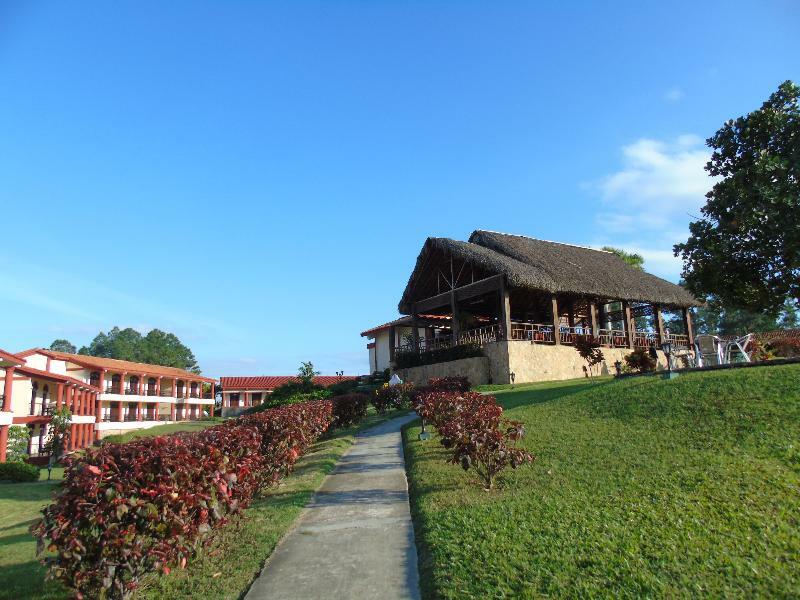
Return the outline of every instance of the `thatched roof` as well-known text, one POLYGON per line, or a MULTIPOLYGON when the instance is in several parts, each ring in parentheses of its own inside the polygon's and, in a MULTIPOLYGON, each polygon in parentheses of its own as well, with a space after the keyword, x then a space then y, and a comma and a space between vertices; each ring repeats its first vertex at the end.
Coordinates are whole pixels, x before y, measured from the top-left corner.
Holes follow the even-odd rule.
POLYGON ((699 306, 698 301, 682 287, 633 267, 613 253, 572 245, 535 239, 523 236, 476 230, 466 242, 445 238, 427 238, 399 305, 400 313, 409 314, 410 304, 432 294, 427 289, 422 297, 416 288, 426 269, 431 268, 431 254, 451 256, 456 260, 463 260, 480 269, 485 276, 503 274, 509 287, 549 293, 567 294, 604 299, 654 303, 675 307, 699 306))

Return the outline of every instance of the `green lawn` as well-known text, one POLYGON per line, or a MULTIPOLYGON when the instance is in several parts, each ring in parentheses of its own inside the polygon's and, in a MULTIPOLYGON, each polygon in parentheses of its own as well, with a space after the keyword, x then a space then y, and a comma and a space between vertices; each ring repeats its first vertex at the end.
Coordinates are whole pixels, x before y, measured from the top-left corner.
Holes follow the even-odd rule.
MULTIPOLYGON (((297 517, 313 493, 354 439, 359 430, 401 413, 378 416, 370 410, 370 414, 360 426, 335 431, 315 444, 305 456, 300 459, 293 474, 250 506, 241 518, 218 531, 212 544, 182 571, 176 568, 169 576, 155 576, 146 581, 135 597, 156 599, 197 598, 239 598, 248 587, 281 537, 297 517)), ((31 599, 65 599, 70 596, 60 584, 44 581, 44 570, 35 559, 35 542, 27 530, 38 516, 42 507, 49 503, 58 481, 40 482, 28 484, 0 484, 0 599, 18 600, 31 599)), ((62 477, 62 469, 53 471, 53 479, 62 477)), ((160 426, 146 431, 151 432, 173 426, 160 426)), ((193 426, 203 423, 207 426, 213 422, 193 422, 193 426)))
POLYGON ((123 434, 110 435, 105 438, 108 441, 123 443, 139 437, 149 437, 161 435, 165 435, 178 432, 186 432, 197 431, 221 422, 225 419, 219 418, 205 420, 178 422, 155 426, 147 429, 133 430, 123 434))
POLYGON ((686 374, 671 382, 655 377, 589 382, 585 380, 537 385, 496 393, 508 416, 527 424, 526 446, 538 457, 535 464, 500 476, 500 489, 486 493, 471 474, 444 462, 445 453, 435 436, 428 442, 417 441, 418 425, 405 430, 407 464, 420 557, 423 594, 427 597, 465 598, 558 596, 563 597, 723 597, 797 597, 800 583, 800 411, 800 364, 760 368, 686 374))

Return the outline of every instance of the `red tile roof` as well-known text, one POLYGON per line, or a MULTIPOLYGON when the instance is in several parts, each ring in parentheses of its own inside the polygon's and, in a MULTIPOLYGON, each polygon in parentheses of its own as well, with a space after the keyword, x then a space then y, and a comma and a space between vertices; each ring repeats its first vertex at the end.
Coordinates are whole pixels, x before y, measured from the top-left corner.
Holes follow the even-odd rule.
POLYGON ((52 381, 53 381, 78 385, 83 388, 98 392, 101 392, 100 388, 66 375, 41 370, 26 366, 19 366, 15 368, 15 374, 21 374, 30 377, 35 377, 52 381))
MULTIPOLYGON (((392 326, 410 326, 412 318, 411 316, 404 316, 397 319, 372 328, 360 333, 361 337, 370 337, 383 330, 387 329, 392 326)), ((418 316, 421 321, 448 321, 452 318, 448 315, 440 315, 427 314, 418 316)))
POLYGON ((186 371, 178 368, 107 358, 61 352, 38 348, 34 348, 20 353, 19 356, 26 357, 36 353, 90 368, 96 368, 129 373, 139 375, 160 376, 214 383, 214 379, 186 371))
POLYGON ((14 354, 5 351, 0 348, 0 361, 10 363, 13 365, 21 365, 25 363, 24 358, 14 354))
MULTIPOLYGON (((298 380, 297 376, 241 376, 237 377, 220 377, 220 383, 223 391, 238 390, 271 390, 279 386, 289 382, 298 380)), ((320 376, 314 377, 313 383, 327 387, 341 381, 356 379, 356 376, 341 376, 320 376)))

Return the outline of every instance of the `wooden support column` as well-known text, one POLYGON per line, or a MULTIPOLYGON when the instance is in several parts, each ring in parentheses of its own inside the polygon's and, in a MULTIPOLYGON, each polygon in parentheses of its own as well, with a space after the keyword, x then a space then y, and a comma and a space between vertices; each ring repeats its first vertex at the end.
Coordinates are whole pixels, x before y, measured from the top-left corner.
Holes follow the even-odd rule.
POLYGON ((420 348, 418 317, 416 307, 412 304, 412 319, 411 323, 412 327, 412 339, 415 352, 419 352, 420 348))
POLYGON ((56 400, 56 410, 60 409, 63 403, 64 393, 64 383, 57 383, 56 400))
POLYGON ((570 328, 575 327, 575 323, 574 300, 571 300, 568 305, 568 324, 570 328))
POLYGON ((634 325, 632 322, 632 318, 630 304, 626 301, 622 301, 623 315, 623 321, 629 347, 634 349, 634 325))
POLYGON ((683 309, 683 315, 684 325, 690 347, 693 347, 694 343, 694 335, 692 322, 691 309, 687 307, 683 309))
POLYGON ((660 305, 655 305, 655 303, 652 307, 654 316, 654 322, 656 330, 658 346, 660 346, 667 341, 666 339, 662 308, 660 305))
POLYGON ((142 409, 143 403, 140 401, 136 403, 136 420, 138 421, 142 421, 142 409))
POLYGON ((176 405, 174 401, 171 403, 170 410, 170 420, 175 422, 176 418, 176 405))
POLYGON ((506 286, 504 280, 501 280, 500 288, 499 292, 500 308, 499 314, 500 318, 500 326, 502 330, 501 335, 502 339, 511 340, 511 318, 510 295, 509 291, 506 286))
POLYGON ((558 301, 556 295, 552 295, 551 299, 552 321, 554 330, 553 333, 553 340, 556 345, 560 345, 561 342, 560 337, 560 319, 559 314, 558 301))
POLYGON ((450 294, 450 298, 452 318, 451 329, 453 345, 457 345, 460 331, 459 320, 459 313, 457 301, 454 290, 451 290, 450 294))
POLYGON ((599 335, 598 320, 598 314, 596 301, 592 300, 589 304, 590 322, 591 332, 592 336, 596 337, 599 335))

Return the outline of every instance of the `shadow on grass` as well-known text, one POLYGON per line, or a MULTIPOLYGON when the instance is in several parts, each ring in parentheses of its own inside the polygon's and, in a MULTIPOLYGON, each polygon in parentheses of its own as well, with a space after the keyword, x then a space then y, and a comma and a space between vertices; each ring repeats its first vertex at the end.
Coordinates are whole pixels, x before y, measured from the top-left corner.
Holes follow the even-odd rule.
POLYGON ((555 387, 532 388, 516 390, 506 390, 495 395, 499 403, 508 411, 523 406, 532 406, 558 400, 590 390, 599 389, 617 383, 613 380, 606 379, 599 381, 580 381, 565 385, 559 385, 555 387))

